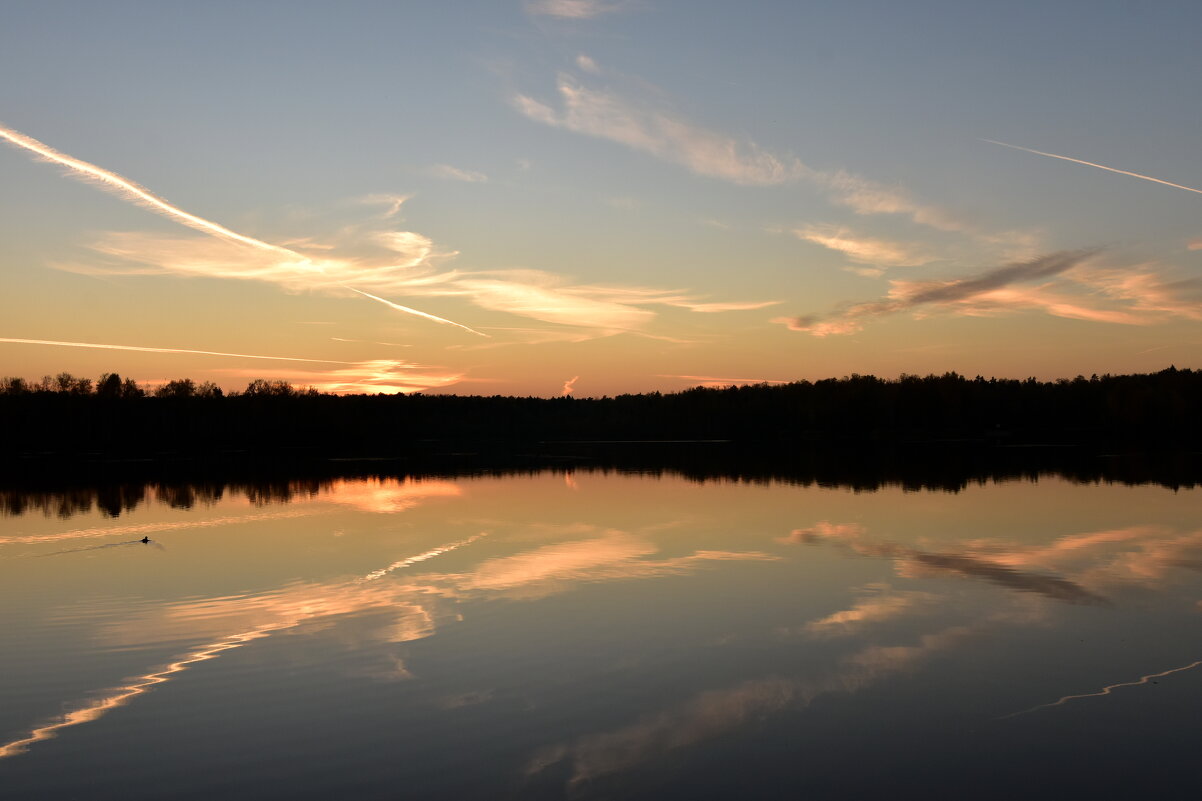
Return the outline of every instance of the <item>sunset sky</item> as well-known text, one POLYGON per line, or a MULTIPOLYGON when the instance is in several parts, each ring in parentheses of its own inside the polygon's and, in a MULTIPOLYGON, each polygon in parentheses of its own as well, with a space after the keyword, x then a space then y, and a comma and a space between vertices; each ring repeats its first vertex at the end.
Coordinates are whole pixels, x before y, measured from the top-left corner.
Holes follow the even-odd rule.
POLYGON ((0 376, 115 372, 151 384, 185 376, 236 389, 259 377, 341 391, 597 396, 718 384, 929 372, 1039 378, 1197 367, 1202 349, 1202 47, 1202 4, 1195 2, 707 2, 703 0, 490 0, 441 2, 6 2, 0 39, 0 376))

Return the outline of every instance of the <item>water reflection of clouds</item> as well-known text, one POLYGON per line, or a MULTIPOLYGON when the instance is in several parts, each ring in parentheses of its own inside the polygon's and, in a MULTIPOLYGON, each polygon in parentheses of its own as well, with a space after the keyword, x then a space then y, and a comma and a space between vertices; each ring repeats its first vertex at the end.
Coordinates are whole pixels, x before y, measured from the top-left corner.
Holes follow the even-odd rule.
POLYGON ((433 498, 452 498, 462 495, 463 489, 454 482, 437 480, 395 479, 370 479, 353 481, 341 480, 333 483, 316 496, 316 501, 349 506, 359 511, 386 514, 406 510, 433 498))
MULTIPOLYGON (((526 766, 527 777, 536 777, 555 765, 568 764, 568 789, 657 760, 671 751, 686 748, 750 725, 768 715, 806 709, 817 696, 855 693, 892 676, 918 669, 935 656, 1002 629, 1046 621, 1053 604, 1104 604, 1100 589, 1122 582, 1161 586, 1172 570, 1201 568, 1202 532, 1176 532, 1162 527, 1141 526, 1068 535, 1044 544, 1025 545, 982 539, 941 544, 943 550, 935 553, 873 537, 863 525, 825 521, 794 531, 777 542, 815 545, 823 543, 835 544, 859 555, 891 558, 901 579, 949 573, 1017 591, 1003 609, 977 610, 968 605, 944 606, 943 613, 968 618, 901 643, 888 642, 888 625, 931 612, 944 597, 928 592, 895 589, 879 582, 860 588, 865 596, 845 609, 808 621, 793 631, 812 637, 855 636, 875 632, 880 642, 863 641, 858 649, 836 660, 832 668, 797 677, 768 676, 701 693, 615 729, 587 734, 538 750, 526 766), (1064 575, 1039 573, 1060 568, 1064 575)), ((1132 681, 1110 685, 1097 692, 1071 696, 1018 713, 1060 705, 1074 699, 1106 695, 1118 688, 1143 684, 1155 678, 1199 667, 1200 661, 1132 681)))
POLYGON ((1103 604, 1107 602, 1105 598, 1064 577, 1019 571, 992 558, 988 559, 966 553, 947 552, 933 553, 888 541, 871 539, 863 527, 852 525, 840 525, 823 522, 810 528, 794 530, 788 539, 792 542, 811 544, 830 542, 843 545, 862 555, 894 558, 897 575, 912 578, 920 575, 944 572, 971 578, 976 578, 1010 589, 1037 594, 1069 603, 1092 604, 1103 604))
POLYGON ((773 560, 779 558, 762 552, 697 551, 687 556, 657 560, 648 558, 660 549, 650 541, 622 531, 608 531, 597 538, 548 545, 520 554, 488 560, 471 573, 439 577, 454 586, 456 594, 491 593, 510 597, 537 598, 561 592, 573 583, 642 578, 686 573, 710 561, 751 560, 773 560))
POLYGON ((822 542, 838 543, 861 555, 893 557, 897 574, 906 578, 947 572, 984 580, 1014 590, 1031 592, 1068 603, 1104 603, 1103 592, 1127 586, 1159 587, 1172 580, 1181 570, 1202 571, 1202 531, 1178 531, 1166 526, 1142 525, 1069 534, 1047 542, 1032 545, 980 538, 947 541, 936 553, 873 537, 861 526, 823 522, 795 531, 782 541, 811 544, 822 542))
POLYGON ((569 765, 569 788, 575 788, 604 776, 625 771, 656 760, 670 752, 692 746, 751 724, 765 716, 790 710, 802 711, 821 695, 857 693, 891 675, 916 668, 929 657, 982 633, 993 621, 975 626, 952 626, 922 637, 916 645, 884 648, 873 645, 854 653, 833 670, 813 676, 793 677, 770 676, 746 681, 729 688, 704 691, 662 711, 647 714, 632 724, 603 732, 593 733, 539 750, 526 765, 526 773, 530 778, 565 760, 569 765))
POLYGON ((653 559, 659 548, 646 539, 613 529, 591 539, 543 546, 524 553, 484 560, 475 569, 456 573, 426 573, 407 580, 380 580, 390 573, 473 543, 485 534, 448 543, 354 579, 320 583, 298 582, 271 591, 191 600, 137 612, 103 628, 104 640, 115 645, 143 644, 205 635, 213 639, 185 654, 166 668, 142 675, 98 700, 65 714, 58 719, 34 729, 29 736, 0 745, 0 757, 12 756, 33 743, 53 737, 60 729, 92 721, 197 663, 270 634, 339 617, 386 610, 389 620, 371 635, 378 641, 397 643, 430 637, 442 622, 460 617, 451 608, 458 602, 481 598, 539 598, 565 591, 580 583, 687 574, 714 562, 734 560, 771 561, 780 557, 761 552, 698 551, 685 556, 653 559))
POLYGON ((924 611, 943 598, 936 594, 919 591, 895 591, 888 584, 874 583, 861 589, 869 595, 848 609, 835 612, 825 617, 806 623, 802 630, 811 636, 826 637, 848 636, 859 633, 869 626, 886 622, 900 617, 909 616, 924 611))

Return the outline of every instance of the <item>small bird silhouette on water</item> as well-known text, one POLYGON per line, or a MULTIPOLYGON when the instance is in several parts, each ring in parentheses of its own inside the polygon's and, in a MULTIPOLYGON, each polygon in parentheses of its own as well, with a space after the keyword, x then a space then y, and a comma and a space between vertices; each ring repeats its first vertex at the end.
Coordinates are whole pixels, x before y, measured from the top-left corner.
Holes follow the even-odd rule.
POLYGON ((139 541, 145 544, 150 542, 149 536, 145 536, 139 541))

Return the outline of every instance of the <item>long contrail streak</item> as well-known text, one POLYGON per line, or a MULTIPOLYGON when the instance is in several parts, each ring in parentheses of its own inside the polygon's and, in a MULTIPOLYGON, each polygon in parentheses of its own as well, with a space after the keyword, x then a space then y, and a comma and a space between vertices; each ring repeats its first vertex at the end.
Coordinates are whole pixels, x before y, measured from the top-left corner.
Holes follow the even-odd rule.
POLYGON ((58 341, 12 338, 0 338, 0 343, 28 344, 134 351, 160 353, 176 353, 223 356, 254 359, 353 365, 362 364, 362 362, 259 355, 184 349, 161 348, 97 343, 89 343, 58 341))
POLYGON ((372 294, 347 286, 345 288, 371 299, 375 300, 397 310, 424 318, 439 323, 454 326, 482 337, 491 338, 486 334, 459 323, 392 302, 372 294))
MULTIPOLYGON (((12 129, 0 125, 0 139, 33 153, 43 160, 63 166, 79 177, 95 182, 124 198, 201 232, 258 249, 275 253, 306 265, 320 272, 322 268, 302 253, 235 232, 221 225, 183 210, 133 181, 113 172, 58 151, 42 142, 12 129)), ((398 310, 434 321, 455 326, 481 336, 488 336, 466 326, 360 292, 368 297, 384 303, 398 310)))
POLYGON ((296 252, 235 232, 216 223, 186 212, 133 181, 95 165, 60 152, 40 141, 11 129, 0 126, 0 137, 19 147, 32 152, 44 160, 64 166, 78 176, 98 182, 103 186, 136 203, 202 232, 244 244, 258 249, 277 252, 296 259, 307 260, 304 256, 296 252))
POLYGON ((1187 665, 1144 676, 1135 681, 1123 682, 1110 685, 1097 692, 1065 696, 1054 702, 1040 705, 1004 716, 999 719, 1007 719, 1030 713, 1042 709, 1063 705, 1072 700, 1109 695, 1114 690, 1120 688, 1147 684, 1150 680, 1195 668, 1202 664, 1202 659, 1187 665))
POLYGON ((983 139, 982 141, 1038 155, 1067 161, 1149 181, 1195 193, 1202 194, 1202 189, 1194 188, 1134 172, 1119 169, 1066 156, 1036 150, 991 139, 983 139))

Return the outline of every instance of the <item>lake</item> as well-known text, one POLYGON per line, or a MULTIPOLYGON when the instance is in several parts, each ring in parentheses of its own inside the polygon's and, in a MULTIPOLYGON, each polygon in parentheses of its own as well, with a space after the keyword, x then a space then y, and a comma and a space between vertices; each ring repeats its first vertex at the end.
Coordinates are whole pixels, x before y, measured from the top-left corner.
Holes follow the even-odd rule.
POLYGON ((776 478, 752 481, 604 470, 562 469, 486 475, 397 476, 130 484, 0 492, 0 797, 7 799, 636 799, 1196 797, 1195 747, 1202 734, 1202 495, 1191 487, 1080 481, 1051 474, 917 490, 886 481, 873 491, 776 478))

